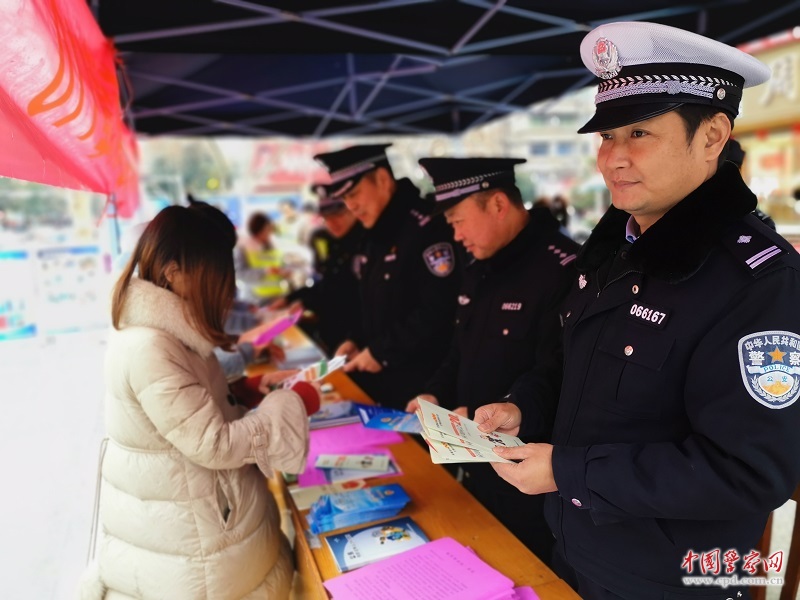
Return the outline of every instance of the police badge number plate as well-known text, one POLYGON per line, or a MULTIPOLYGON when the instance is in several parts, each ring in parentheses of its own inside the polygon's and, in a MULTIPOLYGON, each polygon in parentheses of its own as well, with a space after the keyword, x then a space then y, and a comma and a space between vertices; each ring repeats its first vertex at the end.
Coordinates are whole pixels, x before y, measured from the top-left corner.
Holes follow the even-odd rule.
POLYGON ((429 247, 423 252, 423 256, 426 266, 433 275, 440 277, 445 277, 451 274, 455 265, 455 259, 453 249, 450 243, 438 243, 429 247))
POLYGON ((800 336, 794 333, 785 331, 765 331, 747 335, 739 340, 738 349, 741 372, 745 387, 752 397, 765 406, 772 409, 781 409, 792 405, 800 395, 800 336))

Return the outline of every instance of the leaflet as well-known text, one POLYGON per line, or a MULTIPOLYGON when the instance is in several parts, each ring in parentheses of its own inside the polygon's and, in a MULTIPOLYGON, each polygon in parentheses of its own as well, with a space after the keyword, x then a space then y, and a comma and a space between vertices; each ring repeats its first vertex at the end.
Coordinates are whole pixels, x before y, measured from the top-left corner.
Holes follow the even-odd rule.
POLYGON ((409 433, 420 433, 422 428, 421 424, 415 415, 407 413, 403 411, 376 406, 364 405, 356 405, 357 411, 360 418, 365 427, 379 429, 398 431, 409 433))
POLYGON ((276 337, 298 322, 303 312, 298 310, 297 311, 287 312, 276 317, 262 333, 253 342, 255 346, 262 346, 268 344, 276 337))
POLYGON ((341 534, 331 534, 325 537, 325 541, 333 557, 340 572, 347 572, 362 566, 376 562, 422 545, 428 542, 428 538, 415 522, 409 517, 402 517, 394 520, 368 526, 341 534))
POLYGON ((322 454, 317 457, 315 465, 316 468, 359 470, 386 472, 389 467, 389 456, 385 454, 322 454))
POLYGON ((514 462, 500 457, 491 450, 480 448, 472 448, 429 439, 426 439, 430 452, 433 464, 450 463, 477 462, 496 462, 511 463, 514 462))
POLYGON ((298 373, 282 382, 282 388, 290 388, 296 383, 300 381, 306 382, 319 380, 334 371, 344 366, 346 362, 346 357, 342 356, 337 356, 330 360, 324 359, 318 362, 312 364, 304 368, 298 373))
POLYGON ((523 442, 516 437, 497 432, 481 432, 474 421, 460 416, 453 412, 418 398, 419 406, 416 414, 422 426, 421 434, 428 444, 432 460, 435 464, 469 462, 493 462, 512 463, 513 461, 502 458, 493 452, 493 448, 497 446, 509 447, 522 446, 523 442))

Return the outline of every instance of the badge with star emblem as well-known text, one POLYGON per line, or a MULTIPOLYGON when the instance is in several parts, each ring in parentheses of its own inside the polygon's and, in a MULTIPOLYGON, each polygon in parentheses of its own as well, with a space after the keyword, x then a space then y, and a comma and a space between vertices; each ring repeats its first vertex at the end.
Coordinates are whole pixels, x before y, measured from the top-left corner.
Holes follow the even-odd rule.
POLYGON ((451 274, 455 265, 455 258, 452 246, 448 243, 438 243, 427 248, 423 253, 423 257, 426 265, 432 274, 439 277, 445 277, 451 274))
POLYGON ((741 372, 745 387, 753 398, 763 405, 773 409, 780 409, 792 405, 800 395, 800 336, 794 333, 785 331, 767 331, 750 334, 740 339, 738 347, 741 372))

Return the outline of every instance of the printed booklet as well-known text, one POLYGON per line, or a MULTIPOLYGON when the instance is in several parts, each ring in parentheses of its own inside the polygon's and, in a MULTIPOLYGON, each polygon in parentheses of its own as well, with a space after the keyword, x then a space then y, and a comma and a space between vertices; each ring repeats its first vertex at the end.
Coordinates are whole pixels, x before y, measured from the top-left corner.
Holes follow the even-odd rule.
POLYGON ((390 460, 388 454, 319 454, 315 463, 315 468, 334 469, 355 470, 387 472, 390 460))
POLYGON ((313 503, 307 518, 311 531, 316 534, 385 518, 396 516, 411 499, 399 484, 384 485, 325 495, 321 496, 317 501, 313 503))
POLYGON ((403 411, 376 406, 357 404, 356 406, 357 412, 364 426, 370 428, 397 431, 416 434, 421 433, 422 427, 419 421, 415 415, 403 411))
POLYGON ((338 534, 331 534, 325 537, 325 541, 329 548, 340 572, 346 572, 400 553, 422 545, 429 541, 426 535, 410 517, 403 517, 397 519, 365 527, 349 532, 338 534))
POLYGON ((422 435, 428 445, 433 463, 486 462, 500 462, 511 463, 511 461, 500 457, 491 450, 496 446, 514 447, 525 445, 519 438, 498 432, 481 432, 474 421, 460 416, 453 412, 418 398, 419 407, 416 414, 422 426, 422 435))
POLYGON ((341 401, 324 402, 317 412, 310 416, 309 421, 309 426, 311 430, 351 423, 357 423, 361 421, 356 407, 360 405, 348 400, 341 401))

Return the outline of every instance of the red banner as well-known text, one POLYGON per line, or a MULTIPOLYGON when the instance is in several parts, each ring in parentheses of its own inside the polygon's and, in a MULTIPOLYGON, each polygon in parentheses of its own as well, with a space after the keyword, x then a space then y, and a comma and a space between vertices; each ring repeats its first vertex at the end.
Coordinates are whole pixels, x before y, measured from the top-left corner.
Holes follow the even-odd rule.
POLYGON ((3 64, 0 68, 0 175, 67 188, 88 190, 114 196, 120 216, 131 216, 138 202, 136 139, 124 124, 116 75, 116 57, 112 43, 104 37, 84 0, 0 0, 0 46, 3 50, 3 64))

